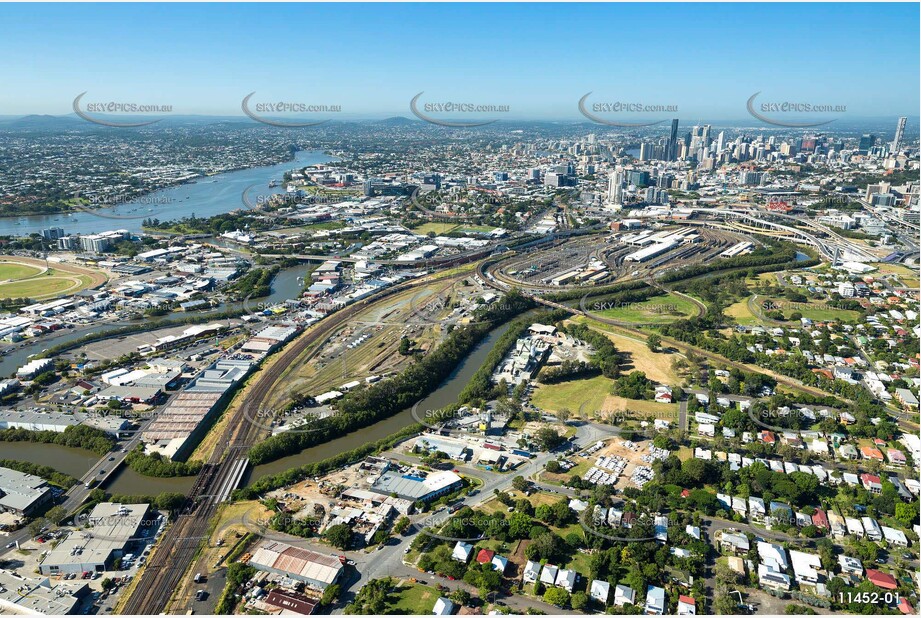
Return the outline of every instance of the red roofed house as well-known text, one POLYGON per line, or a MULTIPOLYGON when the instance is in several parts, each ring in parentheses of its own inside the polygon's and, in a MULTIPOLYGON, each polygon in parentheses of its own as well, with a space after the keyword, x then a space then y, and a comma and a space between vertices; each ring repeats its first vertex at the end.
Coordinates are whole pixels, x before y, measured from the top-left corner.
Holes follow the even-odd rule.
POLYGON ((863 458, 865 459, 878 461, 883 463, 883 454, 879 449, 867 446, 862 446, 860 449, 863 458))
POLYGON ((690 491, 687 489, 683 489, 680 494, 682 498, 688 498, 690 495, 690 491))
POLYGON ((696 615, 696 604, 695 599, 686 595, 680 595, 677 608, 677 615, 696 615))
POLYGON ((813 525, 819 528, 829 529, 830 528, 828 519, 826 513, 821 509, 816 508, 812 518, 813 525))
POLYGON ((902 597, 897 607, 903 614, 908 615, 913 615, 916 613, 914 609, 908 601, 908 600, 902 597))
POLYGON ((866 568, 866 577, 870 582, 879 587, 889 590, 893 590, 897 589, 897 580, 891 575, 874 569, 866 568))
POLYGON ((774 444, 776 440, 775 436, 772 431, 762 430, 761 433, 761 439, 764 443, 769 444, 774 444))
POLYGON ((483 564, 487 564, 491 563, 495 553, 494 551, 486 549, 481 549, 477 555, 476 560, 479 563, 483 564))
POLYGON ((866 490, 877 494, 881 493, 881 479, 877 476, 866 473, 862 473, 860 478, 863 485, 866 490))

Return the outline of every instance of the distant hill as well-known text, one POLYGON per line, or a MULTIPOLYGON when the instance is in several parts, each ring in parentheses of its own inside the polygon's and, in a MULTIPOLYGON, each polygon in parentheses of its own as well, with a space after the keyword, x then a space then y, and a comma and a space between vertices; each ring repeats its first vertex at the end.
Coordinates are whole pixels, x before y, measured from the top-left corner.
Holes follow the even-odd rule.
POLYGON ((30 128, 39 129, 72 129, 77 128, 86 123, 73 115, 65 116, 43 115, 34 114, 16 118, 8 118, 0 119, 0 126, 5 127, 19 129, 26 129, 30 128))
POLYGON ((397 116, 374 122, 376 124, 392 126, 402 126, 413 125, 418 124, 419 121, 415 121, 405 117, 401 116, 397 116))

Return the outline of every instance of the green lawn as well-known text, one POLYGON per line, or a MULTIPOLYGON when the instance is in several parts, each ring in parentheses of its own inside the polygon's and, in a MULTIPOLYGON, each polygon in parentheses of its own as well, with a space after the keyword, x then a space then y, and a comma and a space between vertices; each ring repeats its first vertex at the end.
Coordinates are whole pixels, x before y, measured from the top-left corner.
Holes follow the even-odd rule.
POLYGON ((547 385, 540 385, 535 391, 532 397, 532 403, 540 409, 550 412, 557 412, 564 408, 575 414, 582 408, 589 411, 600 410, 606 397, 610 392, 613 381, 603 376, 597 376, 589 379, 579 379, 547 385))
POLYGON ((620 321, 642 324, 667 324, 682 319, 697 315, 697 308, 690 300, 674 294, 661 295, 639 303, 629 303, 625 305, 606 309, 597 312, 600 316, 620 321))
POLYGON ((423 584, 416 584, 408 583, 396 588, 388 597, 387 614, 410 615, 430 615, 436 601, 441 594, 433 588, 423 584))
POLYGON ((0 281, 17 280, 33 276, 41 272, 41 268, 35 266, 23 264, 4 262, 0 262, 0 281))
POLYGON ((449 233, 457 229, 459 225, 455 223, 432 222, 428 222, 412 229, 412 231, 418 234, 428 234, 429 232, 433 232, 438 235, 449 233))
POLYGON ((56 272, 52 269, 48 274, 31 279, 0 284, 0 298, 31 298, 38 299, 56 295, 68 291, 75 292, 85 286, 86 281, 80 281, 85 285, 75 286, 75 280, 79 280, 79 276, 56 272))

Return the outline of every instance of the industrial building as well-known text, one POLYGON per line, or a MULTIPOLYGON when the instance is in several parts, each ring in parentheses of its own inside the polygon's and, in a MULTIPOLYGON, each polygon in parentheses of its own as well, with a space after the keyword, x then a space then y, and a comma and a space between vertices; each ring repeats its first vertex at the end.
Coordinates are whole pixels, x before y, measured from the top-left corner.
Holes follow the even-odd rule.
POLYGON ((343 565, 339 559, 327 554, 322 554, 275 541, 264 541, 256 550, 247 564, 262 571, 279 575, 301 582, 311 588, 322 591, 338 581, 343 571, 343 565))
POLYGON ((124 555, 129 545, 140 539, 141 530, 154 523, 149 514, 149 504, 139 504, 125 505, 117 503, 99 503, 92 511, 88 519, 88 529, 74 531, 54 547, 39 566, 39 570, 42 575, 56 575, 62 573, 103 572, 112 568, 114 561, 124 555))
POLYGON ((53 582, 46 577, 36 578, 25 578, 12 571, 0 569, 0 614, 63 615, 78 614, 82 599, 91 592, 87 583, 73 583, 53 582))
POLYGON ((375 492, 386 495, 393 495, 408 500, 426 502, 456 490, 463 486, 461 477, 450 471, 443 471, 431 473, 424 477, 411 474, 401 474, 388 471, 382 474, 372 485, 370 489, 375 492))
POLYGON ((19 515, 30 516, 35 513, 51 502, 53 495, 50 487, 45 480, 37 476, 20 472, 12 469, 0 467, 0 512, 11 512, 19 515))

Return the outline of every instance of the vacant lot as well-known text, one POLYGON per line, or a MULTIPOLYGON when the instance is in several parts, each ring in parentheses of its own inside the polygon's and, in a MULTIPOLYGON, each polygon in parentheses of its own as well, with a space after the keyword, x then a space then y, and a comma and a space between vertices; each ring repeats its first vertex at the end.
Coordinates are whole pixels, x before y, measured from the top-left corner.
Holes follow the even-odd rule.
POLYGON ((581 409, 592 410, 598 410, 610 392, 612 380, 602 376, 597 376, 589 379, 579 379, 548 385, 539 385, 532 397, 532 403, 542 410, 550 412, 557 412, 564 408, 575 414, 581 409))

